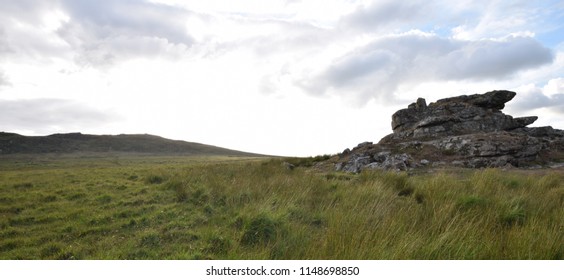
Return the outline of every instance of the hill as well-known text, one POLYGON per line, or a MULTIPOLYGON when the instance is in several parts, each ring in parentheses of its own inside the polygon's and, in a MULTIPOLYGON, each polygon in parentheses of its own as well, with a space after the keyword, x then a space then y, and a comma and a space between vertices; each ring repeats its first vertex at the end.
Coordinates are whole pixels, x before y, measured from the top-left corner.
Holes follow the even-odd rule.
POLYGON ((0 155, 14 154, 71 153, 132 153, 155 154, 196 155, 233 156, 260 156, 262 155, 227 149, 204 144, 168 139, 157 136, 145 134, 96 135, 91 135, 79 133, 57 134, 45 136, 25 136, 13 133, 0 132, 0 155))

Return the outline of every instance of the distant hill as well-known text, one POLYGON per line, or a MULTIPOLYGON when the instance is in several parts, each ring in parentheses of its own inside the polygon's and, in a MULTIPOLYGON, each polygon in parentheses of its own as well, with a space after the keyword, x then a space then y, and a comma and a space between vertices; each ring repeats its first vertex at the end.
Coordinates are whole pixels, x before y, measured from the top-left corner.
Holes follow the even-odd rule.
POLYGON ((199 155, 236 156, 262 156, 262 155, 232 150, 214 146, 197 143, 168 139, 157 136, 145 134, 96 135, 91 135, 79 133, 57 134, 46 136, 25 136, 13 133, 0 132, 0 155, 11 154, 29 154, 52 153, 133 153, 156 154, 199 155))

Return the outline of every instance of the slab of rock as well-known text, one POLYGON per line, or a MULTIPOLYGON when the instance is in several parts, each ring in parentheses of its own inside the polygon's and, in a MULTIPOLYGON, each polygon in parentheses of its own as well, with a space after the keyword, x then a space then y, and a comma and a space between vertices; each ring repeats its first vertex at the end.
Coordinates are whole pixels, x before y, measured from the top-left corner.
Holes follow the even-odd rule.
POLYGON ((392 115, 392 128, 394 133, 385 137, 382 141, 400 141, 410 139, 431 139, 443 136, 461 135, 482 132, 503 131, 526 127, 536 121, 537 117, 514 118, 499 111, 504 107, 506 102, 512 99, 516 94, 510 91, 492 91, 482 94, 466 95, 438 100, 438 101, 427 106, 425 100, 421 98, 407 108, 398 111, 392 115))
POLYGON ((506 103, 516 96, 516 92, 497 90, 482 94, 466 95, 442 99, 428 105, 422 97, 404 109, 398 111, 392 115, 392 133, 381 139, 379 143, 364 142, 340 155, 335 169, 350 172, 359 172, 365 169, 404 170, 425 166, 443 166, 447 165, 473 168, 513 166, 517 167, 537 165, 541 163, 564 161, 564 131, 547 127, 526 127, 537 120, 536 116, 515 118, 500 111, 506 103))

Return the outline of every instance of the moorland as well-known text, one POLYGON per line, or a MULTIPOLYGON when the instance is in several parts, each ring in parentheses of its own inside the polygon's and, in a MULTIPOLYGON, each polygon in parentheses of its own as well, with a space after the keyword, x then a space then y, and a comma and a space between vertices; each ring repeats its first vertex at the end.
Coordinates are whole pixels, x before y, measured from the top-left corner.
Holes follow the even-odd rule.
POLYGON ((316 162, 326 157, 304 158, 248 157, 236 156, 194 156, 110 154, 48 154, 3 155, 0 160, 0 259, 351 259, 564 259, 564 172, 563 168, 531 170, 508 169, 423 169, 416 172, 403 172, 368 170, 355 174, 316 168, 316 162))

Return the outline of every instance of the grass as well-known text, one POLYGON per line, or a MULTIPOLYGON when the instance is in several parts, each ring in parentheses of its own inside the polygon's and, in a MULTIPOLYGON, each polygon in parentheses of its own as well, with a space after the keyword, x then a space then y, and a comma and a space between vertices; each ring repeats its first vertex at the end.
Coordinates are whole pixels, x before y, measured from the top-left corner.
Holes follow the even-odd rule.
POLYGON ((558 171, 530 173, 494 169, 451 171, 438 171, 432 174, 409 175, 405 173, 363 172, 357 175, 316 171, 307 161, 291 171, 284 167, 281 159, 204 158, 176 157, 68 158, 28 158, 3 159, 0 163, 0 259, 564 259, 564 174, 558 171))

